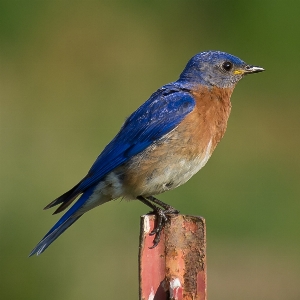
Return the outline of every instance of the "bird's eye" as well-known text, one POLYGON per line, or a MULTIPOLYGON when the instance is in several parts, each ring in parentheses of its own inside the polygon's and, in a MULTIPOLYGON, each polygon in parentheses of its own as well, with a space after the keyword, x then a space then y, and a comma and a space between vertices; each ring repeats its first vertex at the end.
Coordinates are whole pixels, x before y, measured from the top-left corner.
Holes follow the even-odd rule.
POLYGON ((233 65, 231 62, 227 61, 225 61, 222 66, 225 71, 230 71, 232 69, 233 65))

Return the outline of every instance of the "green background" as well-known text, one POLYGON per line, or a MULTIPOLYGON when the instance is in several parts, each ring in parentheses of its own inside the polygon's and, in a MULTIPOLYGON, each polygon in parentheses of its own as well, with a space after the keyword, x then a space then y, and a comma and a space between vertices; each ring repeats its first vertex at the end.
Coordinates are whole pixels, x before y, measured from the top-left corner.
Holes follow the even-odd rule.
POLYGON ((225 51, 238 56, 248 63, 264 67, 266 72, 247 77, 239 83, 232 97, 233 107, 226 134, 206 167, 182 187, 162 195, 160 199, 174 206, 184 214, 203 215, 207 220, 208 299, 300 300, 300 234, 300 225, 299 95, 300 1, 294 1, 96 1, 32 1, 0 0, 0 7, 0 217, 0 299, 138 299, 138 252, 139 216, 148 212, 148 208, 138 202, 114 201, 90 212, 66 232, 40 257, 26 258, 30 251, 59 217, 41 210, 44 206, 78 182, 86 173, 98 154, 117 132, 127 116, 149 97, 161 85, 176 80, 190 57, 199 52, 212 49, 225 51))

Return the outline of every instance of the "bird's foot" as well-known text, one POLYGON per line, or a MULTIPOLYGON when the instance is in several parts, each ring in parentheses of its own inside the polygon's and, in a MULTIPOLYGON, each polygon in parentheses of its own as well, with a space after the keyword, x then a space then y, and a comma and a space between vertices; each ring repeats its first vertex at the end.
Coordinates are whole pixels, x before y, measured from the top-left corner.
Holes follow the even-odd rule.
POLYGON ((150 232, 150 236, 155 235, 153 242, 153 246, 149 247, 151 249, 155 248, 158 244, 159 244, 162 231, 164 228, 168 219, 167 215, 173 214, 177 214, 180 212, 171 206, 157 199, 152 196, 146 197, 144 197, 140 196, 136 198, 154 210, 150 213, 152 214, 154 213, 157 217, 156 227, 150 232), (152 203, 153 202, 159 205, 165 209, 160 208, 152 203))
POLYGON ((156 208, 153 212, 157 217, 157 223, 155 228, 150 232, 149 236, 155 235, 153 242, 153 245, 148 249, 152 249, 154 248, 159 244, 162 231, 164 228, 168 219, 167 215, 170 214, 177 214, 180 212, 179 211, 173 208, 171 209, 166 209, 164 210, 158 207, 156 207, 156 208))

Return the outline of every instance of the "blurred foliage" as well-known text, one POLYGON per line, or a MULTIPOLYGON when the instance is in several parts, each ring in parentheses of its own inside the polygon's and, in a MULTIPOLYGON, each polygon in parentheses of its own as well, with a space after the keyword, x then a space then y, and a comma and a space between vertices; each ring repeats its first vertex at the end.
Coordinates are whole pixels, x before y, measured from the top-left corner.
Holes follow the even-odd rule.
POLYGON ((300 299, 299 277, 300 263, 299 214, 300 210, 299 109, 299 19, 300 3, 296 1, 136 1, 36 1, 0 0, 0 141, 1 145, 0 170, 1 199, 0 204, 0 299, 136 299, 138 294, 138 270, 137 265, 139 222, 139 216, 149 210, 137 201, 129 203, 117 200, 92 211, 73 226, 40 257, 27 258, 28 253, 58 218, 40 210, 50 201, 74 185, 85 174, 96 157, 118 130, 126 117, 162 85, 176 79, 190 57, 196 53, 210 49, 217 49, 237 55, 249 63, 263 66, 267 72, 245 78, 237 87, 232 97, 233 107, 226 135, 206 167, 186 185, 159 197, 187 214, 204 215, 208 226, 208 291, 210 299, 300 299))

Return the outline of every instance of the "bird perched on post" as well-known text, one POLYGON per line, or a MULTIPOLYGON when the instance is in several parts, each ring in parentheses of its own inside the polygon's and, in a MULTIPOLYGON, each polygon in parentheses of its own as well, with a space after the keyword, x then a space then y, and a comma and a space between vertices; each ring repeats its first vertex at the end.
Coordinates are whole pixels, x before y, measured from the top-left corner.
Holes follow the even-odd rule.
POLYGON ((95 207, 117 198, 137 199, 150 207, 157 216, 157 226, 150 234, 155 235, 152 248, 159 243, 160 235, 169 214, 179 213, 176 209, 153 196, 175 188, 185 183, 206 164, 212 153, 224 134, 231 108, 230 98, 235 86, 245 75, 265 71, 260 67, 249 65, 240 59, 227 53, 218 51, 208 51, 197 54, 191 58, 177 81, 165 85, 159 89, 126 120, 119 132, 98 157, 85 177, 70 190, 47 205, 45 209, 60 205, 54 214, 61 212, 66 208, 80 195, 79 199, 75 203, 50 230, 31 252, 30 256, 35 254, 39 255, 60 235, 86 212, 95 207))

